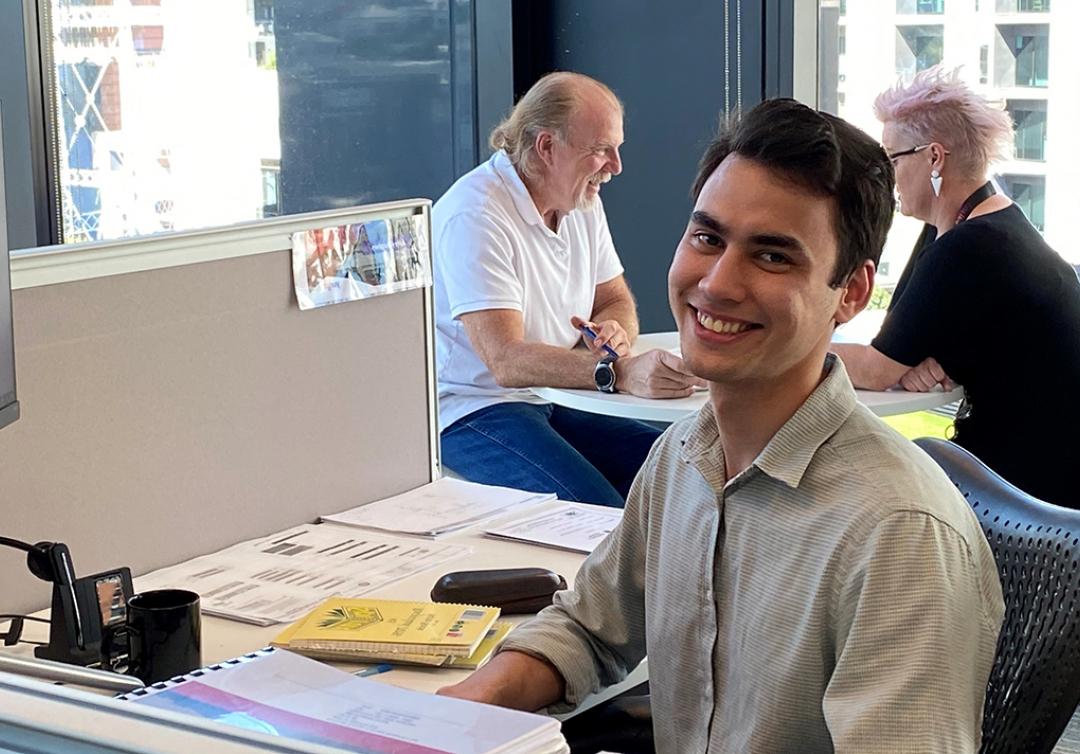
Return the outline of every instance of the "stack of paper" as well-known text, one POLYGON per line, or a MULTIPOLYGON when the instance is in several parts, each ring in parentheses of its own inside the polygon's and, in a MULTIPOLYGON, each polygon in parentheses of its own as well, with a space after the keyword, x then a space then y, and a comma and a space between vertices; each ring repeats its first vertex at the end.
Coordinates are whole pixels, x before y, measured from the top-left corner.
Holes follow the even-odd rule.
POLYGON ((215 553, 138 577, 135 584, 139 591, 161 588, 186 588, 201 594, 201 608, 205 613, 259 625, 296 621, 332 594, 357 597, 395 581, 472 553, 467 546, 372 535, 350 528, 326 524, 307 524, 265 537, 240 543, 215 553))
POLYGON ((157 684, 121 697, 138 704, 199 717, 250 730, 372 754, 399 754, 410 752, 429 754, 565 754, 569 751, 556 719, 462 700, 410 691, 348 674, 327 665, 281 650, 274 650, 209 667, 181 680, 157 684))
POLYGON ((321 520, 341 524, 379 530, 432 537, 461 529, 505 512, 513 507, 556 499, 554 494, 529 492, 505 487, 485 485, 446 477, 397 496, 368 503, 341 513, 324 515, 321 520))
POLYGON ((623 514, 622 509, 567 503, 563 503, 558 507, 548 509, 541 513, 527 516, 487 530, 486 534, 492 537, 526 542, 588 554, 592 552, 599 544, 620 522, 623 514))

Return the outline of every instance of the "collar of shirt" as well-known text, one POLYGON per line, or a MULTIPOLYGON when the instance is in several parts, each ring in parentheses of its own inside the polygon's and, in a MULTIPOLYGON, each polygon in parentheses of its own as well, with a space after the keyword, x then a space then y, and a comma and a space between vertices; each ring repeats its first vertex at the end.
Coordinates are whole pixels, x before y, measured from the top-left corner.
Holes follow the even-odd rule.
MULTIPOLYGON (((741 484, 753 477, 753 469, 765 474, 792 488, 797 488, 811 461, 819 449, 851 415, 857 403, 856 395, 842 362, 833 354, 827 354, 825 364, 826 376, 801 406, 770 440, 748 470, 731 480, 733 484, 741 484)), ((694 419, 683 443, 682 456, 685 461, 693 464, 719 494, 727 483, 716 418, 711 402, 707 402, 694 419)))
POLYGON ((538 226, 552 238, 563 241, 561 233, 566 221, 567 215, 563 214, 559 219, 558 232, 553 232, 547 225, 536 206, 526 186, 504 150, 500 150, 495 154, 493 165, 496 172, 508 189, 517 211, 523 220, 529 225, 538 226))

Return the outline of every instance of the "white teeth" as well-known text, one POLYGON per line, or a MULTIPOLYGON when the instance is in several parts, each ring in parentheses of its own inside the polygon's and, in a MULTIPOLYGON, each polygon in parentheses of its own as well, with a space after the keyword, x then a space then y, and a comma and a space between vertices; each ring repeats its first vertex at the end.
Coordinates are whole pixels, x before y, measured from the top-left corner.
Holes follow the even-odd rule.
POLYGON ((736 334, 744 331, 750 329, 750 325, 743 323, 730 322, 717 319, 715 320, 707 315, 699 312, 697 318, 700 324, 707 329, 722 334, 736 334))

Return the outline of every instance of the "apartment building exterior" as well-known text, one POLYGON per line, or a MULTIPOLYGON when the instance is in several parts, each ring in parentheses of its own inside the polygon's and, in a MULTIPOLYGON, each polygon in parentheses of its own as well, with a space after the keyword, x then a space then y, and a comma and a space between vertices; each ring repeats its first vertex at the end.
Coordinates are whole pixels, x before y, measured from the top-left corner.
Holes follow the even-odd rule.
POLYGON ((280 153, 272 0, 49 0, 47 17, 53 43, 47 46, 52 79, 48 88, 55 127, 54 152, 64 242, 90 241, 225 224, 277 213, 280 153))
MULTIPOLYGON (((822 0, 820 7, 819 64, 819 106, 853 122, 876 136, 882 130, 872 113, 872 102, 879 91, 932 65, 959 67, 962 78, 990 99, 1001 102, 1012 116, 1016 130, 1014 156, 994 166, 994 177, 999 187, 1013 198, 1061 255, 1074 264, 1080 263, 1080 246, 1074 241, 1074 229, 1080 228, 1080 151, 1070 144, 1068 124, 1080 123, 1080 45, 1075 43, 1073 30, 1080 28, 1080 3, 1063 0, 822 0)), ((886 283, 898 276, 918 224, 901 218, 881 271, 886 283)))

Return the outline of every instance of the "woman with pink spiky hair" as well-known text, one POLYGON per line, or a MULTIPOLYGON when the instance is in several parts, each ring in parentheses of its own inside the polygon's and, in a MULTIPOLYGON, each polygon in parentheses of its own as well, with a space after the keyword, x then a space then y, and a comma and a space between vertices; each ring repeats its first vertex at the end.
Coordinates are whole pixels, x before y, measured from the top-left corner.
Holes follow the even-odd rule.
POLYGON ((882 328, 870 345, 835 345, 857 387, 881 390, 898 384, 907 390, 926 391, 953 382, 964 386, 965 398, 955 420, 953 440, 968 449, 1013 484, 1049 502, 1080 509, 1080 489, 1074 479, 1075 441, 1061 443, 1059 429, 1080 427, 1080 285, 1076 271, 1049 247, 1015 202, 998 192, 988 177, 992 163, 1012 152, 1013 126, 1008 114, 963 84, 956 73, 934 67, 878 95, 874 111, 884 125, 882 141, 895 169, 900 212, 928 224, 898 283, 882 328))

